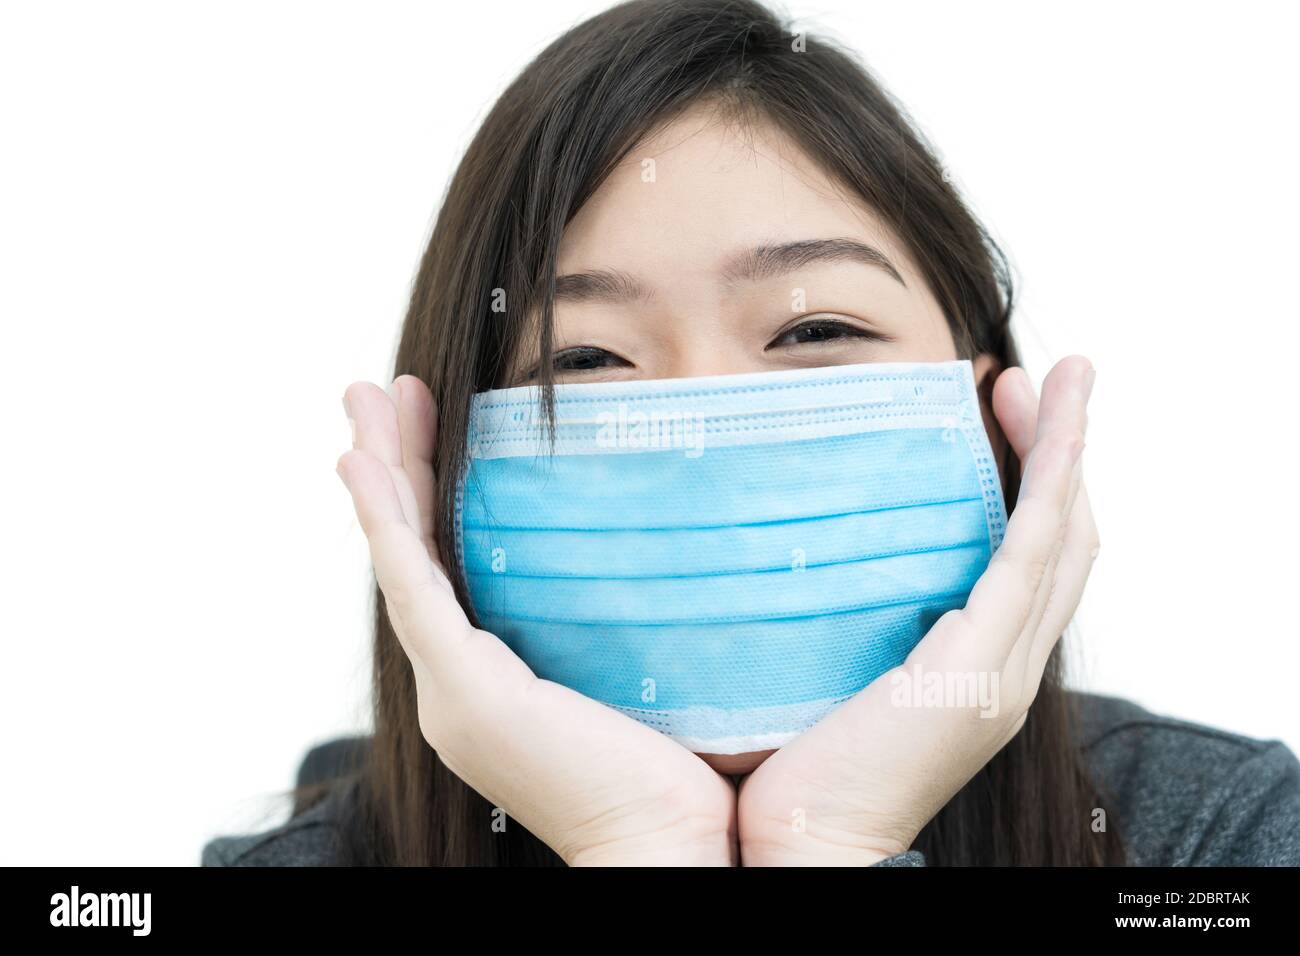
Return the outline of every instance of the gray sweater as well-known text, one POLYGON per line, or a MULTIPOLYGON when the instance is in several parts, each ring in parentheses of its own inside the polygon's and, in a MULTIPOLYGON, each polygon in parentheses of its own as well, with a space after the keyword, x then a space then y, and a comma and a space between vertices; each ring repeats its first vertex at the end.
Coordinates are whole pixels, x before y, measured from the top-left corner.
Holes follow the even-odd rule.
MULTIPOLYGON (((1125 699, 1071 691, 1079 703, 1079 743, 1098 783, 1115 798, 1108 809, 1122 829, 1133 866, 1300 866, 1300 762, 1281 741, 1256 739, 1153 713, 1125 699)), ((203 866, 320 866, 340 863, 329 801, 324 801, 287 822, 259 833, 215 837, 202 847, 201 862, 203 866)), ((880 861, 881 866, 926 866, 923 854, 914 850, 880 861)))

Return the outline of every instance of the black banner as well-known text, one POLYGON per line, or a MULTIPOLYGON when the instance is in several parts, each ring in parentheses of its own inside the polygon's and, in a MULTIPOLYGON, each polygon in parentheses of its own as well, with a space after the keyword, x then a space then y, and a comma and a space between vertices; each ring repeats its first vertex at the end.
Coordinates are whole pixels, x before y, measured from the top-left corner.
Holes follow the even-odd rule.
POLYGON ((952 869, 923 867, 847 870, 703 869, 538 870, 29 868, 8 868, 3 907, 7 929, 96 943, 113 939, 146 946, 149 940, 200 942, 378 942, 398 930, 434 946, 468 932, 489 943, 504 931, 545 926, 546 942, 554 944, 563 925, 577 938, 589 937, 593 924, 638 936, 663 932, 665 921, 715 924, 726 934, 751 932, 775 921, 783 932, 840 928, 873 937, 883 929, 919 944, 955 936, 994 943, 1012 929, 1052 930, 1068 939, 1099 934, 1154 939, 1199 935, 1227 942, 1259 929, 1273 932, 1295 927, 1297 869, 952 869))

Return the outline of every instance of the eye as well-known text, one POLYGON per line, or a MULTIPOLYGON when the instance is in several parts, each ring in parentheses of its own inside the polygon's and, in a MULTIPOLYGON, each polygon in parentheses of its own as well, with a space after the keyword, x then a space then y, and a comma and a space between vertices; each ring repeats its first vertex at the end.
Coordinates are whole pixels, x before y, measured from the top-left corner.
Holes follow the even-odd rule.
POLYGON ((596 347, 580 346, 561 351, 554 356, 553 367, 556 372, 585 372, 603 368, 627 366, 629 363, 610 352, 596 347))
POLYGON ((767 348, 806 345, 818 345, 848 338, 884 341, 885 336, 843 321, 831 318, 815 318, 802 321, 778 336, 767 348))

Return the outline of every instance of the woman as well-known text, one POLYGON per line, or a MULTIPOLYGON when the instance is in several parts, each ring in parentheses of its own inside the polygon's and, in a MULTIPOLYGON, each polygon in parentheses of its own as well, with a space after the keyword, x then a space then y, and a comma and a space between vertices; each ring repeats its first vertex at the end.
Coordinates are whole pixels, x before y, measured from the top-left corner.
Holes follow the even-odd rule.
POLYGON ((344 395, 355 443, 337 464, 370 544, 376 572, 375 732, 337 778, 300 790, 293 820, 264 834, 216 839, 204 849, 205 864, 450 864, 921 865, 1294 864, 1300 861, 1300 766, 1287 748, 1161 717, 1123 701, 1063 689, 1058 638, 1072 616, 1099 546, 1080 467, 1094 370, 1081 356, 1060 361, 1035 396, 1008 330, 1013 295, 1004 261, 899 109, 850 57, 817 39, 791 35, 769 11, 747 0, 636 0, 583 22, 548 47, 498 100, 458 168, 418 273, 389 390, 357 382, 344 395), (481 623, 456 553, 457 479, 466 472, 472 396, 485 391, 537 383, 548 409, 554 384, 648 381, 893 362, 940 362, 969 359, 1010 518, 1004 542, 961 609, 940 618, 906 663, 942 671, 973 661, 1000 680, 1000 710, 992 720, 971 720, 965 711, 892 708, 882 678, 781 748, 726 754, 696 753, 567 687, 543 680, 481 623), (737 280, 735 262, 757 249, 765 264, 737 280), (791 289, 808 296, 792 311, 791 289))

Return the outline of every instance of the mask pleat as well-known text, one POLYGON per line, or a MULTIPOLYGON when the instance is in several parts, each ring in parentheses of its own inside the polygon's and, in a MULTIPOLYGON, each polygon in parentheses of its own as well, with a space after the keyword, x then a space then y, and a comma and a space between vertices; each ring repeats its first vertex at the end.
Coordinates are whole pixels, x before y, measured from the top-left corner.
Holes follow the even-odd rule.
POLYGON ((619 706, 648 706, 643 697, 651 680, 656 709, 702 706, 741 709, 829 699, 853 693, 886 671, 902 663, 914 645, 917 631, 927 629, 941 614, 964 604, 964 593, 947 597, 931 596, 916 602, 836 615, 727 624, 702 623, 650 626, 616 626, 605 624, 522 623, 488 615, 484 625, 534 660, 537 676, 552 680, 619 706))
POLYGON ((937 429, 908 428, 785 443, 707 448, 695 459, 678 450, 549 457, 524 456, 473 462, 464 488, 464 528, 556 528, 601 530, 726 527, 900 507, 905 505, 958 500, 979 495, 971 454, 960 434, 937 429))

